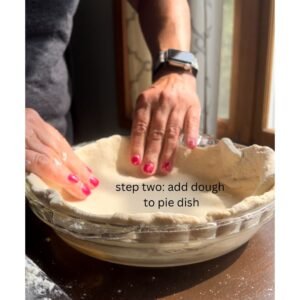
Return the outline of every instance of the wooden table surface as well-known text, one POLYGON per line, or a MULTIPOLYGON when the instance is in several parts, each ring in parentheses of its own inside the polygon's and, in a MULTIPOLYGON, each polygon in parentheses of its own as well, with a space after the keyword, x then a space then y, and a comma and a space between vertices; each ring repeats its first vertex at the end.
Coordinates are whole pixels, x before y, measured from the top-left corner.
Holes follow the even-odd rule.
POLYGON ((111 300, 149 300, 153 299, 182 300, 202 300, 221 300, 274 299, 274 222, 270 221, 246 244, 234 251, 226 255, 207 262, 187 266, 166 268, 144 268, 124 266, 101 261, 84 255, 71 248, 55 235, 54 231, 39 220, 27 206, 26 211, 26 254, 56 283, 73 299, 111 300))

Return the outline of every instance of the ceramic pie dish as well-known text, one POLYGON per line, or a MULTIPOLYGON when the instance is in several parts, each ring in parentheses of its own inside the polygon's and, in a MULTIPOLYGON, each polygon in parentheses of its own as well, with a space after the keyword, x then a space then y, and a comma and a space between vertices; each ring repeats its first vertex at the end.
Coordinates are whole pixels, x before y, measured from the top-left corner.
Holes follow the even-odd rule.
POLYGON ((225 254, 237 248, 248 241, 261 227, 274 216, 274 180, 273 151, 269 148, 255 145, 241 149, 227 139, 222 140, 215 145, 209 140, 193 151, 181 147, 176 155, 174 169, 170 175, 162 177, 144 178, 137 169, 127 163, 128 137, 113 136, 80 147, 75 151, 86 163, 93 164, 93 168, 102 183, 94 197, 81 202, 64 199, 59 190, 54 190, 32 173, 27 176, 26 195, 33 211, 40 219, 53 228, 64 241, 79 251, 96 258, 117 263, 136 266, 159 267, 184 265, 208 260, 225 254), (141 188, 143 184, 150 186, 164 186, 164 191, 119 191, 115 188, 123 183, 131 187, 134 183, 141 188), (201 203, 196 207, 177 207, 175 199, 194 198, 201 203), (219 194, 208 191, 199 191, 199 186, 213 186, 217 181, 226 187, 219 194), (163 206, 158 209, 157 203, 165 204, 164 199, 175 201, 173 207, 163 206), (153 198, 155 207, 145 207, 144 198, 153 198), (171 190, 181 184, 181 191, 171 190), (195 190, 190 190, 194 184, 195 190))

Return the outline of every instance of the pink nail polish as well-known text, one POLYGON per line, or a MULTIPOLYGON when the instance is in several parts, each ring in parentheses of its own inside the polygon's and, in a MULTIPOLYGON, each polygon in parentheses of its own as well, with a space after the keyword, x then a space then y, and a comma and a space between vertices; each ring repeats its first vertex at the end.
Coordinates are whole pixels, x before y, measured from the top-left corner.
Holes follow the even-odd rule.
POLYGON ((165 162, 162 167, 165 171, 170 172, 172 170, 172 166, 170 162, 165 162))
POLYGON ((87 195, 87 196, 91 194, 91 192, 89 188, 86 184, 83 184, 81 188, 82 192, 86 195, 87 195))
POLYGON ((68 174, 68 180, 73 183, 78 183, 79 182, 79 178, 75 175, 74 174, 70 174, 69 176, 68 174))
POLYGON ((188 147, 191 149, 194 149, 196 146, 196 140, 194 139, 189 139, 187 145, 188 143, 188 147))
POLYGON ((145 170, 143 171, 149 174, 151 174, 153 172, 154 168, 154 164, 152 163, 146 163, 144 166, 143 170, 145 170))
POLYGON ((138 155, 133 155, 131 158, 131 163, 134 165, 139 165, 141 161, 140 160, 140 156, 138 155))
POLYGON ((95 177, 92 176, 92 178, 91 176, 89 180, 91 184, 95 187, 97 187, 99 184, 99 180, 95 177))

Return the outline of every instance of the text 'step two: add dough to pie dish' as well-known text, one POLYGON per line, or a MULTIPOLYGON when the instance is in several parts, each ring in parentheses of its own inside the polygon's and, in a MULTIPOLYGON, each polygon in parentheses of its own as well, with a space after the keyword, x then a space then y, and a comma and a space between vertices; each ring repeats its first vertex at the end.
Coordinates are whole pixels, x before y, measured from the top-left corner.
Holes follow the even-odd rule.
POLYGON ((85 219, 116 224, 156 224, 200 224, 223 218, 240 215, 263 204, 273 201, 274 197, 274 151, 268 147, 254 145, 242 148, 237 148, 230 139, 224 138, 215 145, 190 150, 180 145, 176 152, 173 171, 168 175, 145 177, 141 173, 138 167, 132 165, 129 160, 129 138, 115 135, 83 146, 75 150, 77 155, 92 168, 96 176, 101 179, 101 185, 95 189, 91 195, 82 201, 75 201, 69 198, 63 193, 46 184, 43 180, 34 174, 29 174, 26 178, 32 192, 46 205, 55 209, 75 215, 85 219))

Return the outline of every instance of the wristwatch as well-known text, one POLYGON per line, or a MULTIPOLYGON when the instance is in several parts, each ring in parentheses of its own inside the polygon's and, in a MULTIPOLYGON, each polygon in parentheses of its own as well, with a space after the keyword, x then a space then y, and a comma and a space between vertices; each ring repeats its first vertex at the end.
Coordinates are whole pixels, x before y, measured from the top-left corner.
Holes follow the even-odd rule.
POLYGON ((167 49, 169 50, 159 52, 159 56, 153 68, 153 76, 166 64, 184 69, 184 70, 189 71, 196 77, 197 76, 198 68, 198 63, 196 57, 190 52, 177 50, 175 49, 167 49))

